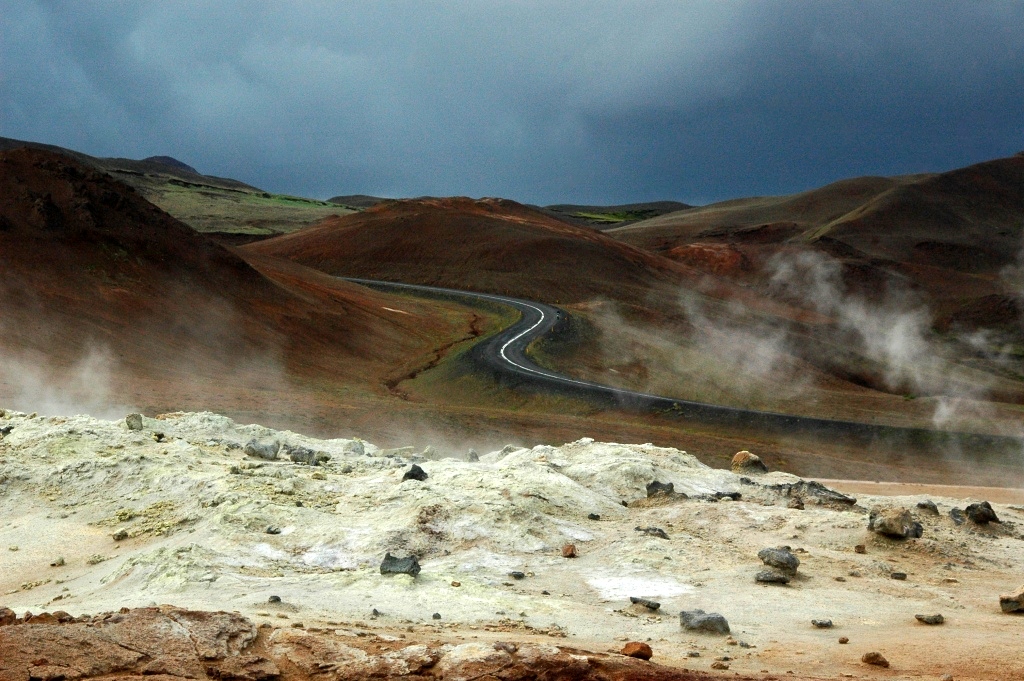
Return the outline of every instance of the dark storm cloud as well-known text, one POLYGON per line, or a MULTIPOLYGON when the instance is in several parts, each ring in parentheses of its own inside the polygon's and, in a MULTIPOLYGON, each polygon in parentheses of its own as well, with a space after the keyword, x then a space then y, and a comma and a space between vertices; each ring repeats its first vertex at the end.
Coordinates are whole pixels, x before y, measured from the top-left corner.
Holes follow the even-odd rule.
POLYGON ((666 198, 696 201, 798 190, 847 176, 941 170, 1024 149, 1024 3, 590 3, 586 4, 467 2, 433 3, 47 2, 0 0, 0 135, 54 143, 95 154, 137 157, 168 153, 207 172, 241 179, 270 189, 323 197, 339 193, 502 195, 528 201, 619 201, 666 198))

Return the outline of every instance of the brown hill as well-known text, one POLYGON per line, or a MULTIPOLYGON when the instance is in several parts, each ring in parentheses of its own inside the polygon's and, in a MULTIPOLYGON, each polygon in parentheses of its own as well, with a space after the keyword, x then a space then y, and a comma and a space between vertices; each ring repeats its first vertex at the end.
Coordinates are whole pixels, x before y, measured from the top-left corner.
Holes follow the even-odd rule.
POLYGON ((984 319, 970 312, 976 301, 1007 294, 1006 268, 1017 265, 1024 225, 1024 156, 1019 155, 982 163, 944 173, 886 178, 856 178, 792 196, 740 199, 682 211, 605 232, 622 241, 722 275, 730 266, 733 276, 763 283, 777 257, 811 250, 841 263, 847 285, 878 290, 895 281, 919 292, 940 317, 1004 323, 1006 319, 984 319))
POLYGON ((393 299, 295 265, 263 259, 254 266, 148 203, 131 188, 71 158, 46 151, 24 148, 0 153, 0 293, 0 350, 7 369, 0 378, 0 397, 17 400, 48 392, 56 399, 77 399, 90 409, 108 398, 119 404, 155 408, 216 408, 239 413, 286 414, 304 410, 303 401, 319 388, 333 392, 341 385, 355 387, 361 394, 386 393, 385 379, 432 354, 434 347, 464 333, 465 319, 443 319, 429 308, 402 300, 403 315, 387 309, 400 307, 393 299), (61 382, 69 386, 76 379, 80 396, 62 395, 61 382))
POLYGON ((522 296, 549 302, 580 302, 600 295, 626 301, 643 300, 654 287, 680 281, 688 270, 670 260, 607 237, 591 229, 571 225, 517 203, 502 199, 434 198, 385 202, 357 214, 327 219, 312 228, 244 246, 245 252, 286 258, 334 275, 399 281, 522 296))

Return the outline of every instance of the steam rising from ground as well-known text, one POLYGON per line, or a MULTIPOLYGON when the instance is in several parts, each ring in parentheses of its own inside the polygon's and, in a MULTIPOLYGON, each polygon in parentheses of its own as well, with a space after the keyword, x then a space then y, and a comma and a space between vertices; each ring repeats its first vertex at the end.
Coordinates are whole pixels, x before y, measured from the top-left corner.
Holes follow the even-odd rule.
POLYGON ((0 385, 5 395, 5 406, 52 415, 94 414, 98 417, 112 419, 129 411, 129 407, 120 403, 113 393, 112 382, 115 366, 109 350, 101 347, 91 347, 73 365, 65 367, 55 366, 47 356, 35 351, 14 351, 0 347, 0 365, 4 366, 0 385))
MULTIPOLYGON (((812 389, 816 379, 827 379, 828 365, 845 367, 873 388, 911 399, 926 395, 933 406, 932 421, 938 428, 955 428, 969 420, 992 418, 989 401, 1003 380, 995 374, 957 361, 965 352, 984 360, 990 367, 1005 368, 1011 358, 994 331, 982 330, 940 338, 932 329, 934 316, 925 300, 894 276, 876 290, 853 290, 844 280, 841 262, 817 252, 775 255, 765 266, 768 296, 816 316, 820 322, 800 323, 759 314, 735 302, 727 302, 685 291, 678 300, 687 321, 687 330, 658 331, 626 320, 613 306, 600 306, 593 318, 601 331, 606 366, 633 366, 644 382, 639 388, 662 394, 679 394, 682 388, 690 398, 762 409, 779 408, 779 400, 816 400, 821 393, 812 389)), ((1011 427, 1012 434, 1020 435, 1018 427, 1011 427)))

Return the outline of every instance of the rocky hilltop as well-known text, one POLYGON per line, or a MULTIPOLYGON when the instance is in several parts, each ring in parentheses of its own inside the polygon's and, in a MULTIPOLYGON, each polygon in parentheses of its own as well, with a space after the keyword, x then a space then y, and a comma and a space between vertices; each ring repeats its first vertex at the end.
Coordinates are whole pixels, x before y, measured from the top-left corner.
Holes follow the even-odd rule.
POLYGON ((853 497, 816 482, 769 470, 751 452, 738 453, 732 470, 712 469, 680 449, 581 440, 561 446, 513 447, 487 453, 380 448, 356 438, 322 440, 234 421, 212 413, 177 413, 112 421, 0 411, 0 525, 0 606, 0 680, 148 676, 243 679, 400 677, 699 678, 725 670, 752 678, 794 670, 798 679, 886 673, 880 663, 911 677, 1018 678, 1024 506, 935 496, 853 497))

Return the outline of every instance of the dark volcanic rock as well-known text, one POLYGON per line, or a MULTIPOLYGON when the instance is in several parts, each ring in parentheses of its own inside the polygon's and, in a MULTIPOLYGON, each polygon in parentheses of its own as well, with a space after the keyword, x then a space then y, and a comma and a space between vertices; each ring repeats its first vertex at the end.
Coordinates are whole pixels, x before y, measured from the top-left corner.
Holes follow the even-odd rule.
POLYGON ((689 611, 680 611, 680 624, 685 629, 695 631, 704 631, 713 633, 726 634, 730 633, 730 629, 726 618, 718 613, 707 613, 700 609, 689 611))
POLYGON ((664 483, 654 480, 646 486, 647 497, 651 497, 660 494, 670 495, 674 493, 674 483, 664 483))
POLYGON ((755 576, 755 581, 760 583, 781 584, 787 584, 791 581, 791 577, 788 575, 776 570, 761 570, 755 576))
POLYGON ((380 574, 408 574, 414 577, 421 573, 421 568, 416 557, 412 556, 404 558, 399 558, 392 556, 388 551, 380 566, 380 574))
POLYGON ((417 464, 412 464, 411 468, 404 474, 402 479, 403 481, 408 480, 424 481, 428 478, 428 474, 417 464))
POLYGON ((281 446, 280 451, 293 462, 313 466, 318 466, 330 460, 330 455, 324 452, 317 452, 307 448, 299 446, 293 446, 285 444, 281 446))
POLYGON ((949 511, 949 515, 952 521, 957 525, 962 525, 967 519, 965 512, 961 509, 957 508, 953 508, 949 511))
POLYGON ((916 504, 916 508, 921 511, 935 515, 938 515, 939 513, 937 506, 933 501, 929 500, 925 500, 916 504))
POLYGON ((764 548, 758 552, 758 558, 766 565, 790 576, 795 575, 800 564, 800 560, 790 551, 788 547, 779 547, 777 548, 764 548))
POLYGON ((973 503, 967 506, 965 510, 965 515, 976 524, 983 525, 993 522, 997 523, 1001 522, 992 508, 989 502, 985 501, 978 503, 973 503))
POLYGON ((661 603, 638 597, 630 597, 629 599, 632 604, 640 605, 652 611, 660 609, 661 603))

